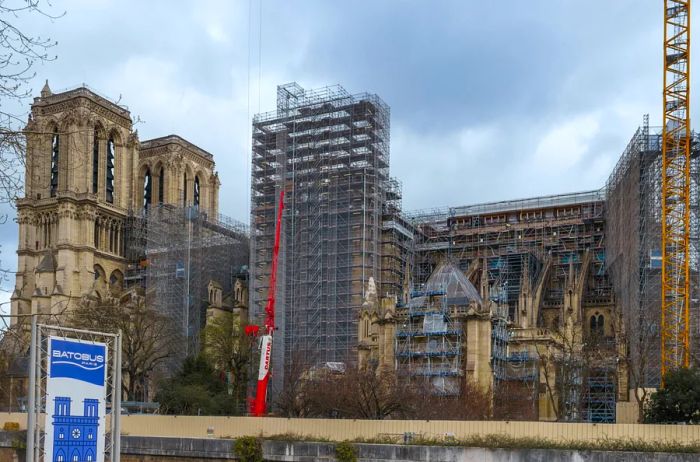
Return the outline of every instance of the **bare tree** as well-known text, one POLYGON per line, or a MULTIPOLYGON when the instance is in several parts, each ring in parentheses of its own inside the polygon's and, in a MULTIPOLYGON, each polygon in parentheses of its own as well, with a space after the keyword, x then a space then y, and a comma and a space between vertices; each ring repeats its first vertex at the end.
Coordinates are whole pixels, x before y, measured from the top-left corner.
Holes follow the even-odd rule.
POLYGON ((284 383, 281 390, 276 393, 274 407, 277 413, 283 417, 298 418, 314 417, 318 412, 314 398, 314 394, 317 389, 316 383, 312 376, 312 367, 314 363, 314 359, 305 354, 300 351, 293 351, 285 369, 284 383))
POLYGON ((631 390, 637 405, 637 421, 642 424, 645 420, 645 411, 653 390, 648 385, 652 381, 652 372, 653 366, 649 361, 654 357, 653 352, 658 349, 658 337, 654 325, 642 311, 637 317, 627 316, 627 321, 630 325, 624 322, 621 315, 615 326, 615 332, 619 357, 629 376, 630 382, 628 386, 631 390))
POLYGON ((75 327, 104 332, 114 333, 122 331, 122 358, 123 388, 128 400, 148 400, 144 395, 154 372, 172 353, 173 345, 177 340, 177 336, 170 321, 166 317, 147 306, 145 297, 131 290, 118 297, 107 297, 103 299, 84 299, 70 313, 69 323, 75 327))
POLYGON ((539 383, 534 381, 520 380, 506 380, 499 383, 494 387, 493 404, 493 417, 496 420, 523 421, 530 421, 537 420, 538 388, 539 383))
MULTIPOLYGON (((22 192, 25 151, 25 139, 23 131, 26 120, 27 110, 13 110, 13 105, 20 109, 22 104, 31 94, 33 90, 30 85, 36 74, 34 69, 37 64, 57 59, 50 53, 57 43, 49 38, 28 33, 18 25, 27 17, 43 17, 51 22, 64 14, 52 14, 50 4, 41 0, 27 0, 21 1, 1 0, 0 5, 0 206, 7 204, 12 205, 22 192)), ((0 216, 0 225, 8 220, 7 214, 0 216)), ((2 278, 7 278, 7 270, 3 270, 2 278)))
POLYGON ((539 361, 541 376, 544 380, 545 391, 557 420, 578 420, 581 413, 583 390, 583 372, 585 367, 583 353, 582 327, 580 323, 570 323, 567 330, 566 325, 558 329, 550 331, 551 340, 542 345, 535 342, 535 349, 539 361))
POLYGON ((414 389, 408 381, 399 381, 394 371, 385 369, 381 370, 370 368, 359 368, 353 367, 348 369, 343 373, 334 373, 330 371, 322 371, 312 380, 312 387, 308 392, 311 397, 312 405, 318 415, 326 417, 334 417, 365 419, 408 418, 412 413, 414 404, 417 397, 414 389))
POLYGON ((24 396, 27 379, 29 339, 27 339, 25 322, 29 319, 25 317, 0 333, 0 411, 16 411, 20 409, 19 402, 20 398, 24 396))
POLYGON ((428 420, 489 420, 492 416, 492 404, 491 391, 475 382, 472 378, 464 376, 459 396, 448 396, 436 395, 434 388, 426 381, 413 381, 411 388, 413 402, 410 410, 406 412, 407 417, 415 419, 428 420))

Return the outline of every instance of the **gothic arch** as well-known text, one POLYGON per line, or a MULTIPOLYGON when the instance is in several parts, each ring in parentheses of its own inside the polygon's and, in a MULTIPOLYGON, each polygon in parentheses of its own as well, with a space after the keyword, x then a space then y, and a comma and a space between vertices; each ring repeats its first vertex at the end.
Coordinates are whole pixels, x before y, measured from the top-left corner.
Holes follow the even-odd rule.
POLYGON ((42 120, 39 124, 38 127, 39 132, 43 134, 48 134, 53 133, 54 128, 59 128, 59 121, 55 115, 51 115, 42 120))
POLYGON ((193 203, 193 194, 194 174, 193 170, 190 165, 189 162, 185 162, 184 175, 182 179, 181 178, 182 184, 181 189, 183 192, 183 204, 186 206, 193 203))
POLYGON ((146 208, 154 203, 154 194, 155 190, 154 185, 154 173, 151 162, 146 161, 141 163, 138 172, 138 181, 135 196, 137 203, 137 208, 146 208), (148 204, 146 201, 147 195, 149 198, 148 204))
POLYGON ((106 282, 106 273, 102 266, 98 264, 95 264, 93 268, 95 276, 95 280, 98 281, 106 282))
POLYGON ((154 180, 153 185, 153 203, 158 204, 166 203, 166 189, 167 177, 170 176, 166 174, 166 170, 165 166, 163 162, 159 160, 155 164, 152 170, 152 176, 154 180))
MULTIPOLYGON (((195 172, 195 183, 198 179, 199 187, 199 200, 198 204, 200 209, 208 209, 209 203, 210 183, 208 179, 209 175, 207 175, 205 171, 198 167, 195 172)), ((194 193, 193 196, 194 199, 194 193)))
POLYGON ((109 284, 111 289, 114 294, 118 294, 123 288, 123 284, 124 278, 123 274, 119 269, 115 269, 111 274, 109 280, 109 284))
POLYGON ((194 206, 199 207, 203 200, 203 184, 198 174, 195 174, 193 183, 192 192, 193 190, 192 197, 193 195, 192 201, 194 206))
POLYGON ((103 160, 104 144, 106 143, 107 133, 105 128, 101 121, 97 120, 90 125, 93 127, 92 138, 92 146, 90 146, 90 153, 91 167, 90 171, 89 184, 91 184, 91 190, 93 194, 99 194, 100 174, 104 164, 103 160))
POLYGON ((68 112, 61 117, 58 121, 59 130, 63 133, 69 134, 72 130, 72 126, 80 124, 77 115, 73 112, 68 112))
POLYGON ((47 177, 47 185, 51 197, 55 196, 62 183, 65 182, 65 175, 60 174, 65 164, 66 153, 64 148, 65 144, 65 137, 62 135, 63 131, 57 122, 47 125, 47 142, 45 146, 42 150, 48 161, 44 164, 47 177))
POLYGON ((105 152, 105 200, 110 203, 115 203, 119 194, 119 183, 121 179, 121 170, 120 165, 123 160, 121 148, 121 136, 119 132, 116 128, 112 128, 108 133, 105 152))
POLYGON ((107 136, 113 139, 117 146, 121 147, 123 143, 123 136, 120 131, 115 127, 110 128, 107 136))

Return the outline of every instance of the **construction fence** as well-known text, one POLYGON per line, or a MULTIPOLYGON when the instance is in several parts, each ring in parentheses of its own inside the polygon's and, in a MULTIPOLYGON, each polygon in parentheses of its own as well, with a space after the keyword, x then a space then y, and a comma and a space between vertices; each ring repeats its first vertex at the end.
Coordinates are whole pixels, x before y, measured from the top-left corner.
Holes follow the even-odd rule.
MULTIPOLYGON (((496 435, 507 435, 514 438, 532 438, 559 441, 595 441, 605 439, 628 440, 641 440, 649 442, 688 444, 700 442, 700 425, 597 424, 579 423, 484 421, 437 421, 389 420, 300 419, 239 417, 131 415, 121 417, 122 434, 138 436, 168 437, 217 438, 229 437, 291 435, 301 438, 316 438, 337 441, 394 437, 401 437, 406 433, 425 438, 454 438, 458 440, 477 436, 496 435)), ((19 422, 22 429, 26 428, 26 414, 0 413, 0 428, 7 422, 19 422)))

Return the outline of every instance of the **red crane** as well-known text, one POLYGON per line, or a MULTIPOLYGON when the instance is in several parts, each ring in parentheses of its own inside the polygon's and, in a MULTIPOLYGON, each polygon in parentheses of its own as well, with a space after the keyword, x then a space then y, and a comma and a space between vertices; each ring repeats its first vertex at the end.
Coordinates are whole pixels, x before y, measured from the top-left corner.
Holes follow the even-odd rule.
MULTIPOLYGON (((266 400, 270 372, 273 332, 275 328, 275 305, 276 281, 281 230, 284 205, 284 189, 280 193, 279 206, 276 225, 275 236, 272 259, 272 264, 268 294, 268 298, 265 310, 266 316, 260 343, 261 351, 259 370, 256 394, 251 406, 251 413, 253 416, 260 417, 264 416, 266 412, 266 400)), ((250 330, 253 334, 257 332, 250 330)))

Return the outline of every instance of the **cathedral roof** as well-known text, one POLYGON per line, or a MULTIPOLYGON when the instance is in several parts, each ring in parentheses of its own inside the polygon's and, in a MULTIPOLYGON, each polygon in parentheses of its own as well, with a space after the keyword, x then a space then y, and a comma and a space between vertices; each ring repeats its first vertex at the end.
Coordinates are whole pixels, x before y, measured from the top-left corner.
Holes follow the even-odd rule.
POLYGON ((35 272, 55 272, 56 268, 56 262, 52 253, 48 252, 42 259, 40 263, 37 266, 35 272))
POLYGON ((482 300, 478 291, 457 266, 450 262, 444 261, 434 270, 424 287, 423 291, 426 295, 415 297, 409 301, 409 306, 413 305, 417 306, 425 304, 425 298, 431 294, 444 294, 448 305, 461 305, 465 306, 474 301, 481 306, 482 300))
POLYGON ((43 107, 44 109, 57 104, 77 98, 84 98, 93 102, 115 114, 123 118, 124 122, 130 124, 131 118, 128 108, 118 101, 114 101, 106 97, 101 95, 91 88, 84 84, 75 88, 53 92, 49 87, 47 81, 41 91, 40 98, 35 98, 32 107, 43 107))
POLYGON ((140 150, 143 151, 154 148, 171 144, 181 146, 197 154, 210 161, 213 161, 213 155, 207 151, 179 136, 179 135, 173 134, 148 140, 141 141, 140 146, 140 150))

